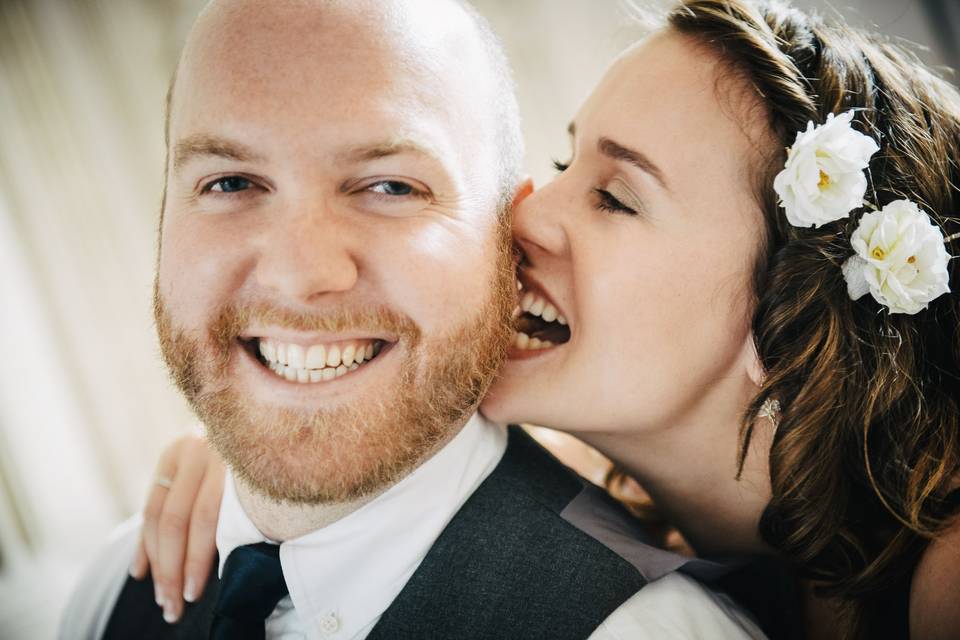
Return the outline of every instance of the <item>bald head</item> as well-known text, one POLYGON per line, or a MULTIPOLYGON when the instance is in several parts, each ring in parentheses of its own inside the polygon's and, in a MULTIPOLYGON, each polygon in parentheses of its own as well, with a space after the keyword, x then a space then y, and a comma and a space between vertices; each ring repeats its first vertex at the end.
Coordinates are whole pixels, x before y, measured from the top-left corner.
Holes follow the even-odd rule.
POLYGON ((404 78, 419 89, 404 96, 444 116, 470 123, 465 158, 486 160, 485 170, 494 174, 499 203, 509 204, 521 173, 523 147, 515 92, 508 61, 499 41, 483 17, 469 4, 460 0, 275 0, 269 4, 254 0, 212 0, 202 12, 191 31, 171 83, 167 106, 166 135, 170 166, 174 159, 176 136, 185 124, 180 116, 185 104, 198 101, 198 84, 209 86, 211 75, 235 87, 234 96, 219 96, 242 101, 254 94, 277 96, 272 106, 277 112, 305 106, 302 102, 285 100, 277 85, 300 84, 304 99, 312 93, 352 105, 352 113, 361 113, 368 104, 364 94, 404 78), (342 81, 364 77, 364 83, 342 81))

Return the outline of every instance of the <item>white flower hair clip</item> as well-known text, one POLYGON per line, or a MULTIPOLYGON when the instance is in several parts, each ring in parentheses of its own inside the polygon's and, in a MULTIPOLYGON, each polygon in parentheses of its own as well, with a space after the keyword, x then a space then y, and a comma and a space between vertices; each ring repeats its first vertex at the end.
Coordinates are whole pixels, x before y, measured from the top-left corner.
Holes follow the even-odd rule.
POLYGON ((807 130, 798 133, 794 144, 789 150, 785 168, 775 177, 774 186, 791 225, 798 227, 817 227, 848 217, 851 211, 862 206, 868 183, 864 170, 868 167, 871 158, 880 148, 872 138, 853 129, 851 124, 854 112, 849 111, 838 116, 828 115, 826 123, 816 127, 812 121, 808 123, 807 130))
POLYGON ((892 202, 880 209, 864 201, 867 187, 866 168, 879 147, 873 139, 852 128, 853 110, 837 116, 829 114, 825 124, 817 126, 810 122, 806 131, 798 133, 795 144, 789 151, 785 167, 775 179, 774 186, 789 223, 797 227, 816 227, 849 217, 851 212, 866 205, 876 210, 863 215, 851 238, 854 255, 844 262, 842 269, 850 298, 856 301, 868 293, 892 313, 915 314, 924 309, 936 298, 950 292, 948 266, 951 257, 946 249, 946 240, 940 227, 916 203, 905 199, 892 202))

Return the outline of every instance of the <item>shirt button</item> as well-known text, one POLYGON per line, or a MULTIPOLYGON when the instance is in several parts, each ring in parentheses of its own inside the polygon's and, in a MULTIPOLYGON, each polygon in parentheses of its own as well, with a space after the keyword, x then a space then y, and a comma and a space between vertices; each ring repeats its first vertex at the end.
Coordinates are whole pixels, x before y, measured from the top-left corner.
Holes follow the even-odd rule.
POLYGON ((340 630, 340 620, 335 614, 331 612, 320 617, 317 623, 318 629, 322 634, 333 634, 340 630))

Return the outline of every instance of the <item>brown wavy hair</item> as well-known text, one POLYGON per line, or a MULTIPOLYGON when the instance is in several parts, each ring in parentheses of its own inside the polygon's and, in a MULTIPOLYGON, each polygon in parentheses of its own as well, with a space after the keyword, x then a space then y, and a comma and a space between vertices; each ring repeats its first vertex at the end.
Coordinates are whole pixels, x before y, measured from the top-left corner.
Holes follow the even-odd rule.
MULTIPOLYGON (((768 398, 778 400, 783 410, 770 455, 773 496, 760 522, 761 535, 818 586, 817 593, 840 602, 844 636, 857 638, 876 634, 892 594, 908 594, 910 577, 924 548, 958 510, 956 490, 960 463, 960 372, 960 303, 960 261, 950 261, 951 294, 943 296, 917 315, 892 314, 868 297, 851 301, 840 267, 852 253, 849 240, 864 210, 854 211, 849 218, 812 230, 788 225, 771 186, 797 133, 810 122, 824 123, 828 114, 855 110, 854 126, 881 145, 870 165, 868 199, 878 207, 906 197, 921 205, 949 237, 960 229, 960 93, 922 64, 916 56, 879 35, 820 20, 780 2, 750 2, 746 0, 688 0, 668 13, 668 26, 719 56, 733 73, 751 85, 766 106, 769 128, 777 143, 757 172, 756 191, 766 222, 766 240, 755 270, 756 311, 752 322, 757 350, 767 375, 766 384, 745 415, 741 437, 741 468, 760 408, 768 398)), ((947 250, 960 254, 956 241, 947 250)))

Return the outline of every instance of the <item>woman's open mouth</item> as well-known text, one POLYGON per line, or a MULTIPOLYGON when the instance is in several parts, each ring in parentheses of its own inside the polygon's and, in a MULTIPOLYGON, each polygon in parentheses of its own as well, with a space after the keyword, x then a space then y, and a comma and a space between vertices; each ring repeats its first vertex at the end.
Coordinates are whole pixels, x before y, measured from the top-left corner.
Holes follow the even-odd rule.
POLYGON ((543 351, 568 342, 571 334, 567 319, 562 312, 545 295, 534 289, 528 288, 528 284, 522 283, 520 293, 519 314, 514 323, 517 332, 513 342, 511 352, 524 352, 543 351))

